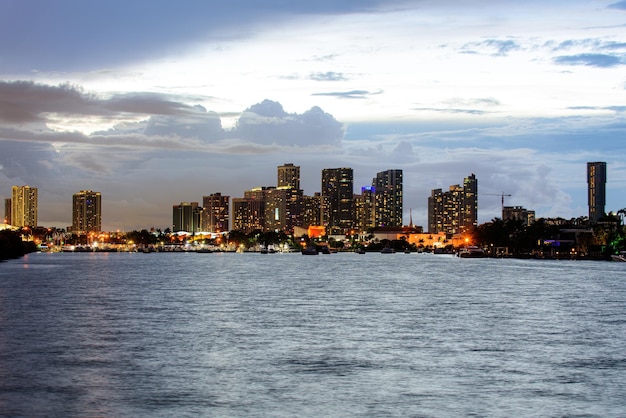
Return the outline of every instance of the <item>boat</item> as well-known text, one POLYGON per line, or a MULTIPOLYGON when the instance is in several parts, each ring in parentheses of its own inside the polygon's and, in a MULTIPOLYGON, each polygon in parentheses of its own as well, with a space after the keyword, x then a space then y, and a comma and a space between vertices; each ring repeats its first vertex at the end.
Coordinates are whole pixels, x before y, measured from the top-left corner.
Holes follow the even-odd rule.
POLYGON ((475 246, 468 246, 463 248, 458 252, 458 256, 462 258, 482 258, 487 257, 487 255, 482 248, 475 246))
POLYGON ((411 252, 409 248, 406 248, 404 251, 405 254, 410 254, 411 252))
POLYGON ((308 245, 308 246, 302 249, 301 253, 304 255, 318 255, 319 253, 315 245, 308 245))
POLYGON ((615 255, 611 255, 611 257, 613 261, 622 262, 626 262, 626 251, 621 251, 619 254, 615 255))
POLYGON ((358 254, 365 254, 365 250, 363 248, 359 248, 354 251, 358 254))
POLYGON ((395 253, 395 249, 392 248, 387 246, 388 247, 384 247, 381 251, 382 254, 391 254, 395 253))

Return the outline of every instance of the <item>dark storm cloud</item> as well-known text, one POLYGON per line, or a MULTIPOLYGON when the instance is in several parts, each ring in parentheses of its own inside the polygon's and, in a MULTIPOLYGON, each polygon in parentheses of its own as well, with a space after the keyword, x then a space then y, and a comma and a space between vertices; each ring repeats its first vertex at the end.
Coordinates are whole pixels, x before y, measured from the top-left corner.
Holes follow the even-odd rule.
POLYGON ((79 87, 68 84, 55 86, 40 84, 29 81, 0 81, 0 121, 7 123, 18 123, 39 122, 45 120, 45 114, 50 113, 69 115, 109 116, 121 113, 175 115, 181 115, 195 112, 192 107, 179 102, 173 101, 162 95, 147 93, 131 93, 115 95, 107 99, 103 99, 93 94, 85 92, 79 87))
POLYGON ((603 68, 616 67, 614 66, 624 65, 626 62, 623 57, 614 55, 591 53, 582 53, 582 54, 559 56, 554 58, 554 63, 562 65, 585 66, 589 66, 603 68))

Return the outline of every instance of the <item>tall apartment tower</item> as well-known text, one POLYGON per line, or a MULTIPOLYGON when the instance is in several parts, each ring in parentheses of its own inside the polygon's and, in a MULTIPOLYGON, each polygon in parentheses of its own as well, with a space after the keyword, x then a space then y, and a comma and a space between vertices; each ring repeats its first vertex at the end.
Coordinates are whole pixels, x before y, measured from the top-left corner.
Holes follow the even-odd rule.
POLYGON ((11 200, 12 199, 8 198, 6 199, 5 200, 5 211, 4 224, 10 224, 11 222, 11 213, 12 209, 11 204, 11 200))
POLYGON ((462 208, 462 218, 460 224, 460 233, 471 231, 478 226, 478 185, 476 177, 473 173, 464 179, 463 187, 462 208))
POLYGON ((215 233, 224 232, 229 230, 229 204, 230 196, 224 196, 219 193, 214 193, 207 196, 203 196, 203 206, 201 228, 206 232, 211 232, 215 233))
POLYGON ((428 229, 430 233, 435 233, 444 232, 448 234, 456 234, 470 231, 477 226, 477 180, 474 173, 464 179, 463 186, 457 185, 451 185, 448 192, 443 192, 441 188, 432 190, 431 195, 428 199, 428 229))
POLYGON ((375 189, 375 211, 374 213, 376 226, 403 226, 403 174, 402 170, 386 170, 388 171, 379 172, 373 180, 373 185, 375 189))
POLYGON ((88 190, 84 190, 73 195, 72 226, 72 232, 101 232, 101 193, 88 190))
POLYGON ((198 202, 182 202, 178 205, 173 205, 173 232, 178 232, 183 231, 193 233, 200 231, 200 224, 202 208, 199 206, 198 202))
POLYGON ((589 213, 589 220, 592 222, 596 222, 605 214, 606 194, 606 182, 607 178, 606 171, 606 162, 588 162, 587 165, 588 201, 589 213))
POLYGON ((300 167, 291 163, 287 163, 281 166, 278 166, 277 173, 277 188, 286 187, 293 189, 298 190, 300 189, 300 167))
POLYGON ((376 226, 375 213, 375 186, 365 186, 361 188, 361 194, 357 195, 354 195, 355 207, 355 222, 353 226, 356 229, 360 231, 365 231, 370 228, 374 228, 376 226))
POLYGON ((322 169, 322 183, 321 187, 322 207, 321 224, 325 226, 328 234, 339 234, 344 233, 351 229, 353 224, 353 208, 354 204, 353 199, 353 172, 352 168, 322 169))
POLYGON ((26 185, 26 186, 12 186, 11 213, 11 225, 15 227, 33 227, 37 226, 38 198, 38 189, 26 185))

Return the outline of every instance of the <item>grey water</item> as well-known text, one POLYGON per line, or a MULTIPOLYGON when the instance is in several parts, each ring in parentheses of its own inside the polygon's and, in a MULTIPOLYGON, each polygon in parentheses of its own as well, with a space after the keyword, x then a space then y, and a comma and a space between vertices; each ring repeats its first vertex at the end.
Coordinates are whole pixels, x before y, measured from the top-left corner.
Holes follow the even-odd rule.
POLYGON ((339 254, 308 256, 297 254, 97 253, 41 253, 0 264, 0 417, 186 417, 404 416, 437 417, 464 416, 626 416, 626 265, 613 262, 462 259, 447 255, 417 254, 339 254))

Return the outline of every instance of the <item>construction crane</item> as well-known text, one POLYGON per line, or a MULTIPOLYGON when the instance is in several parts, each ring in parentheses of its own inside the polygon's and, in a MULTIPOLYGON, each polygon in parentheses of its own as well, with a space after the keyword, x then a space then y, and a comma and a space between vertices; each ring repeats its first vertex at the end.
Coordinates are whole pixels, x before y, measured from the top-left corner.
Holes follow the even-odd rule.
POLYGON ((509 194, 505 194, 503 191, 502 193, 498 194, 485 193, 485 195, 500 196, 501 196, 501 206, 503 212, 504 206, 504 198, 506 197, 510 197, 513 195, 509 194))

